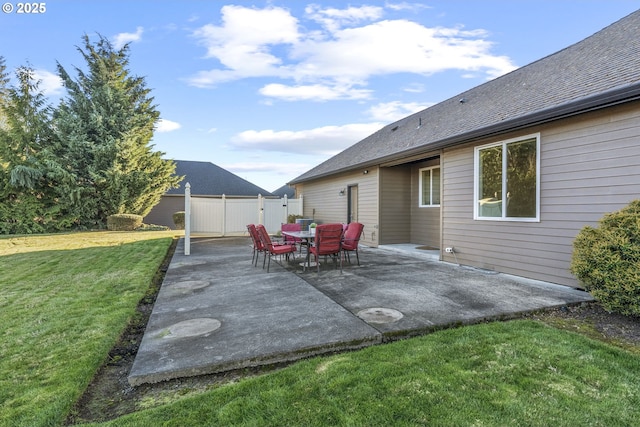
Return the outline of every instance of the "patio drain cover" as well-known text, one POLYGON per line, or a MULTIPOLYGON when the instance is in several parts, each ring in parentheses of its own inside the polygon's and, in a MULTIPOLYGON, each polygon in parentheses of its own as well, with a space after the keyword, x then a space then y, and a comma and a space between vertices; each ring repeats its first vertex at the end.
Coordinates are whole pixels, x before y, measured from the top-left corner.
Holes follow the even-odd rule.
POLYGON ((359 311, 356 315, 363 320, 368 323, 376 323, 380 324, 391 323, 395 322, 403 318, 403 315, 400 311, 388 308, 370 308, 359 311))
POLYGON ((220 328, 221 324, 219 320, 211 318, 196 318, 177 323, 170 326, 161 333, 162 338, 175 338, 190 337, 202 335, 212 332, 220 328))
POLYGON ((191 291, 203 288, 209 286, 211 282, 207 281, 193 280, 195 281, 183 281, 175 283, 171 287, 174 289, 178 290, 191 291))

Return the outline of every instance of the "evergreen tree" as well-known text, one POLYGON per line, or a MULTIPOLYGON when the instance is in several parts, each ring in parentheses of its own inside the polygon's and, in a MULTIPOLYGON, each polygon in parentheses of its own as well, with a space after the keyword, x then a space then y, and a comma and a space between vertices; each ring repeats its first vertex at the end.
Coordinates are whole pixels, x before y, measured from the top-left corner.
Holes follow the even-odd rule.
POLYGON ((87 71, 76 68, 77 78, 73 79, 59 63, 58 72, 69 94, 61 103, 55 115, 55 126, 59 144, 59 156, 64 159, 66 169, 76 177, 76 189, 69 196, 85 226, 104 225, 108 215, 119 213, 146 215, 168 189, 176 187, 181 179, 175 176, 175 163, 161 158, 164 153, 154 151, 150 143, 159 114, 143 78, 131 76, 127 68, 129 63, 129 45, 117 50, 102 35, 94 45, 86 34, 83 38, 84 48, 78 48, 87 65, 87 71))
POLYGON ((58 183, 63 181, 66 174, 54 157, 51 150, 53 143, 51 124, 51 109, 39 88, 39 82, 35 80, 33 70, 28 67, 20 67, 16 72, 18 87, 9 87, 5 65, 3 59, 0 63, 0 227, 0 233, 31 233, 57 230, 68 226, 68 221, 62 208, 58 203, 58 183))
MULTIPOLYGON (((6 65, 4 57, 0 56, 0 129, 7 129, 5 110, 6 102, 8 102, 8 92, 9 78, 8 74, 6 70, 6 65)), ((0 157, 0 164, 2 159, 0 157)))

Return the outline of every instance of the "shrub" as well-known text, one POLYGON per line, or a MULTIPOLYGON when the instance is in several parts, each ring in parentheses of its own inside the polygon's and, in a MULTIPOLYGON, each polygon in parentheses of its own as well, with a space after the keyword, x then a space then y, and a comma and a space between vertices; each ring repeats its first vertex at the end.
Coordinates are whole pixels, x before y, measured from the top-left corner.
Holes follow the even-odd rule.
POLYGON ((107 229, 111 231, 132 231, 136 229, 142 225, 143 218, 139 215, 129 214, 115 214, 107 217, 107 229))
POLYGON ((176 229, 180 230, 184 230, 185 226, 185 212, 183 211, 178 211, 173 214, 173 221, 176 227, 176 229))
POLYGON ((640 316, 640 200, 634 200, 626 207, 618 211, 606 215, 601 219, 597 228, 588 226, 583 228, 577 236, 574 242, 574 248, 571 265, 571 272, 584 284, 585 288, 606 310, 632 316, 640 316))
POLYGON ((287 223, 296 223, 296 219, 300 219, 305 218, 301 215, 289 214, 287 218, 287 223))
POLYGON ((136 231, 169 231, 170 229, 169 227, 160 225, 150 224, 146 224, 142 223, 140 227, 136 228, 136 231))

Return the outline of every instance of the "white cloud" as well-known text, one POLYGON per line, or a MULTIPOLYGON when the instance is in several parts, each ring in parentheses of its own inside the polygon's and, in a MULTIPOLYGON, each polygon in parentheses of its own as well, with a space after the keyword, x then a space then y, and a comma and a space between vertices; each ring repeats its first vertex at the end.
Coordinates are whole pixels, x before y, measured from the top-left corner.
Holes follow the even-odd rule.
POLYGON ((113 43, 115 48, 118 49, 122 48, 126 44, 132 42, 136 42, 140 40, 144 30, 142 26, 138 26, 135 33, 122 33, 116 34, 113 38, 113 43))
POLYGON ((431 9, 432 7, 424 4, 416 3, 403 2, 395 3, 387 2, 384 6, 390 9, 398 11, 401 10, 409 10, 414 12, 418 12, 424 9, 431 9))
POLYGON ((157 123, 156 124, 156 131, 159 132, 164 133, 174 131, 182 127, 181 126, 178 122, 171 121, 166 119, 159 119, 157 123))
POLYGON ((409 84, 403 88, 403 91, 411 93, 422 93, 426 90, 424 84, 420 83, 411 83, 409 84))
MULTIPOLYGON (((449 70, 457 70, 463 74, 484 75, 491 79, 517 68, 508 57, 492 55, 493 44, 489 41, 487 32, 481 29, 467 30, 462 27, 428 27, 409 20, 384 20, 384 8, 367 6, 339 9, 314 5, 307 6, 305 15, 308 25, 303 25, 287 9, 270 6, 262 9, 228 5, 221 8, 222 18, 221 25, 208 24, 196 30, 193 35, 208 49, 206 57, 219 61, 220 66, 199 72, 187 79, 190 84, 199 87, 212 87, 225 82, 254 77, 289 79, 291 83, 273 82, 265 84, 259 92, 266 97, 290 101, 301 100, 363 99, 371 96, 371 92, 365 89, 370 77, 402 73, 429 75, 449 70)), ((389 9, 416 9, 417 5, 404 2, 385 5, 389 9)))
POLYGON ((346 9, 326 8, 316 4, 312 4, 305 7, 305 12, 308 18, 319 23, 329 31, 333 32, 345 26, 354 26, 363 21, 372 21, 380 18, 384 12, 383 8, 375 6, 368 6, 354 7, 350 6, 346 9))
MULTIPOLYGON (((245 161, 247 162, 226 163, 218 164, 223 168, 269 191, 273 191, 288 182, 312 168, 317 163, 289 162, 277 162, 245 161)), ((314 159, 318 161, 318 156, 314 159)), ((322 160, 326 159, 321 157, 322 160)))
POLYGON ((446 28, 427 28, 417 23, 405 20, 382 21, 362 27, 346 29, 336 32, 332 40, 318 42, 313 40, 297 44, 292 54, 302 62, 296 69, 300 78, 367 79, 372 76, 400 73, 410 73, 426 75, 453 69, 465 71, 484 71, 492 75, 510 72, 514 67, 507 57, 495 57, 488 53, 492 44, 481 38, 483 32, 446 28))
POLYGON ((238 175, 249 172, 259 172, 273 174, 283 176, 299 176, 316 165, 313 164, 281 162, 238 162, 234 163, 222 164, 221 167, 238 175))
POLYGON ((414 103, 402 103, 398 101, 392 101, 394 102, 380 103, 371 107, 367 112, 373 119, 381 122, 390 123, 401 119, 426 108, 434 104, 427 104, 429 105, 414 103))
POLYGON ((309 154, 334 155, 380 129, 383 125, 379 123, 368 123, 364 124, 351 124, 340 126, 327 126, 306 130, 297 131, 251 130, 243 131, 232 138, 232 145, 238 149, 269 151, 292 153, 309 154))
POLYGON ((43 69, 34 70, 33 76, 35 80, 40 82, 40 88, 45 96, 58 95, 62 94, 63 85, 62 81, 58 75, 43 69))
POLYGON ((366 99, 370 97, 372 91, 363 89, 358 89, 348 85, 324 85, 320 84, 288 86, 281 84, 273 83, 265 86, 258 91, 263 95, 288 101, 310 100, 315 101, 324 101, 344 99, 366 99))
POLYGON ((222 82, 234 80, 242 78, 264 76, 281 76, 290 75, 283 63, 282 58, 271 52, 271 46, 294 44, 299 37, 297 20, 285 9, 273 7, 262 9, 247 8, 239 6, 227 5, 221 9, 223 25, 217 26, 210 24, 204 26, 195 31, 194 35, 207 49, 207 57, 217 59, 225 68, 199 72, 189 80, 192 85, 200 87, 210 87, 222 82))

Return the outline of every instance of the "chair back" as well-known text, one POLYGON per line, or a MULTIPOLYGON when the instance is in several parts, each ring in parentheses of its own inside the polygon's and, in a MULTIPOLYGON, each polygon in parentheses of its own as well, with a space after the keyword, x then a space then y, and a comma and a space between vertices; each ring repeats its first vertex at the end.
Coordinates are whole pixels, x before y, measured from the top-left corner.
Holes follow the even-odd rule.
POLYGON ((260 251, 264 250, 264 245, 263 245, 258 233, 256 226, 253 224, 248 224, 247 227, 249 233, 253 241, 254 247, 256 250, 260 251))
MULTIPOLYGON (((281 226, 281 230, 282 232, 289 231, 301 231, 301 224, 299 223, 283 223, 281 226)), ((290 236, 283 234, 283 239, 285 243, 297 243, 301 242, 301 239, 290 236)))
POLYGON ((343 233, 343 228, 342 224, 338 223, 336 224, 321 224, 316 227, 315 238, 315 246, 318 255, 328 255, 338 253, 341 251, 341 245, 343 233))
POLYGON ((343 239, 343 248, 349 250, 355 249, 358 245, 363 231, 364 225, 360 223, 356 222, 350 222, 345 231, 343 239))
POLYGON ((273 250, 273 245, 270 237, 266 229, 263 224, 257 224, 256 227, 257 233, 262 244, 264 248, 270 251, 271 253, 273 250))

